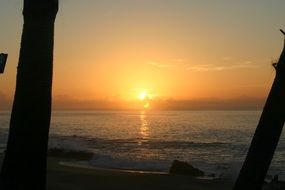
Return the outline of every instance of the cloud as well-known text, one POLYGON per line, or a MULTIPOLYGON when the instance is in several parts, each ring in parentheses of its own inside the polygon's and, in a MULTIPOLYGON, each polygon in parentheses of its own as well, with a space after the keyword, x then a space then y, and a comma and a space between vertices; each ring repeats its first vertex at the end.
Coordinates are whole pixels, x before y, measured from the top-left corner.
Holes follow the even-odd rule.
POLYGON ((146 101, 140 101, 136 100, 132 101, 120 100, 108 100, 100 99, 102 100, 94 99, 78 99, 68 96, 65 95, 61 96, 55 96, 53 99, 53 109, 76 110, 84 109, 91 110, 131 110, 142 109, 147 102, 152 110, 253 110, 251 109, 259 110, 263 107, 265 99, 264 97, 256 97, 242 96, 226 99, 213 98, 195 99, 178 100, 169 98, 155 97, 146 101))
POLYGON ((157 100, 152 102, 152 107, 155 108, 163 110, 261 110, 264 104, 265 98, 261 98, 244 96, 239 96, 241 97, 237 97, 229 99, 225 99, 211 98, 205 99, 183 100, 174 100, 176 99, 161 100, 157 99, 157 100))
POLYGON ((227 70, 242 69, 251 69, 258 68, 259 66, 251 61, 249 60, 245 61, 239 62, 234 63, 234 62, 218 64, 203 64, 191 66, 190 66, 185 69, 191 71, 195 72, 199 72, 214 71, 223 71, 227 70))
POLYGON ((252 61, 250 60, 242 60, 244 61, 235 60, 233 57, 227 56, 220 58, 219 64, 191 64, 184 59, 180 58, 167 61, 151 61, 147 62, 147 64, 155 67, 168 69, 171 68, 177 68, 191 71, 196 72, 218 71, 232 70, 237 69, 249 69, 258 68, 259 66, 252 61))
POLYGON ((175 64, 167 63, 162 63, 154 61, 151 61, 147 63, 147 64, 157 67, 162 68, 166 68, 175 67, 176 65, 175 64))
POLYGON ((184 59, 179 58, 175 59, 166 61, 150 61, 146 63, 149 65, 150 65, 161 68, 171 68, 185 66, 186 64, 186 60, 184 59))
POLYGON ((104 109, 115 109, 121 107, 120 102, 110 101, 111 100, 97 99, 82 99, 74 97, 69 95, 64 94, 62 95, 54 95, 53 98, 53 108, 56 109, 60 109, 67 110, 72 109, 70 110, 77 109, 93 109, 97 110, 104 109))
POLYGON ((222 66, 217 66, 202 64, 203 65, 191 66, 186 68, 186 70, 195 71, 193 72, 198 72, 213 71, 221 71, 226 69, 226 67, 222 66))

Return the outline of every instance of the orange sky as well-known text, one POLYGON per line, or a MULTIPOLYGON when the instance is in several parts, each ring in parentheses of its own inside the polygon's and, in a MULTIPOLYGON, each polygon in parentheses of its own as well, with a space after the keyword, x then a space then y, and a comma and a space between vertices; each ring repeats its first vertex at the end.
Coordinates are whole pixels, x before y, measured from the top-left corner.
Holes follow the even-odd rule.
MULTIPOLYGON (((204 1, 138 0, 114 0, 101 1, 81 0, 60 1, 60 10, 56 21, 53 94, 54 100, 54 107, 60 109, 90 109, 94 108, 107 109, 137 108, 145 106, 145 102, 138 99, 139 93, 146 92, 150 107, 175 109, 230 108, 254 108, 262 106, 262 102, 267 95, 274 76, 274 71, 270 63, 278 58, 284 41, 278 30, 285 27, 284 23, 285 13, 281 7, 285 7, 285 1, 263 1, 240 2, 223 0, 216 2, 208 0, 204 1)), ((22 18, 21 14, 22 4, 19 0, 0 2, 0 23, 1 27, 0 46, 0 52, 9 52, 9 58, 5 73, 0 76, 0 95, 3 106, 9 109, 15 86, 16 68, 18 56, 22 24, 22 18)))

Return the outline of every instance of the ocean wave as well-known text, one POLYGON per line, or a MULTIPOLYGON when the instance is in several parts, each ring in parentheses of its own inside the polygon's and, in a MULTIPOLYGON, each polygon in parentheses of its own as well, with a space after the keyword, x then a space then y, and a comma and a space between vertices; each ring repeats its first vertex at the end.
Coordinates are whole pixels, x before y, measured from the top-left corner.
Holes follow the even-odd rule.
MULTIPOLYGON (((50 148, 55 147, 69 150, 76 150, 93 151, 93 157, 86 162, 89 166, 96 167, 115 169, 140 170, 145 171, 151 171, 168 172, 172 162, 176 157, 171 158, 171 157, 160 159, 155 159, 146 156, 142 158, 133 156, 135 151, 138 151, 136 147, 138 148, 137 139, 117 139, 113 140, 103 139, 88 139, 77 136, 72 137, 53 136, 50 141, 50 148), (126 153, 121 155, 120 152, 126 153)), ((184 154, 180 159, 183 161, 188 162, 205 172, 208 175, 213 175, 219 178, 235 179, 239 171, 242 162, 232 163, 221 163, 213 162, 210 157, 208 162, 204 159, 194 159, 190 157, 186 160, 184 154)), ((205 143, 196 142, 174 141, 167 141, 163 142, 155 141, 145 143, 148 145, 146 150, 151 152, 151 149, 158 149, 163 152, 165 148, 182 149, 189 149, 192 147, 204 148, 208 151, 210 147, 214 148, 218 146, 229 146, 229 144, 221 142, 205 143)))
MULTIPOLYGON (((214 174, 216 177, 225 178, 232 180, 236 180, 244 158, 236 161, 236 157, 246 154, 247 147, 242 144, 232 144, 225 142, 204 142, 182 141, 169 141, 151 140, 145 141, 140 144, 138 142, 143 139, 110 139, 88 138, 77 136, 68 136, 50 135, 49 146, 49 155, 59 157, 64 159, 69 158, 77 160, 86 160, 88 165, 96 167, 122 169, 149 171, 156 171, 167 172, 173 160, 176 159, 187 162, 203 171, 208 175, 214 174), (234 154, 234 152, 239 152, 239 155, 233 155, 229 159, 225 160, 216 157, 215 153, 210 151, 216 151, 217 156, 220 152, 223 154, 234 154), (168 150, 174 151, 174 156, 169 154, 168 150), (151 152, 156 155, 152 156, 148 156, 151 152), (157 156, 165 153, 164 157, 157 156)), ((268 178, 275 175, 279 175, 281 179, 285 178, 284 167, 282 167, 282 162, 273 161, 273 162, 268 174, 268 178)), ((0 152, 3 153, 7 139, 7 133, 0 133, 0 152)), ((279 146, 279 151, 275 154, 280 156, 284 155, 283 146, 279 146)))
MULTIPOLYGON (((166 141, 162 139, 160 140, 150 140, 141 138, 125 139, 110 139, 92 138, 88 138, 77 136, 60 136, 54 135, 50 137, 50 146, 66 146, 70 148, 75 149, 82 148, 86 146, 90 148, 109 148, 113 147, 117 149, 121 147, 127 147, 128 149, 133 147, 137 148, 138 146, 142 147, 146 147, 149 149, 176 149, 197 148, 210 148, 236 146, 240 144, 234 144, 223 142, 206 142, 184 141, 166 141)), ((244 145, 242 144, 240 146, 244 145)))
POLYGON ((100 155, 96 154, 88 163, 92 166, 105 168, 116 169, 138 170, 149 171, 155 171, 168 172, 169 168, 170 168, 171 162, 167 161, 147 160, 147 161, 136 160, 123 158, 112 156, 114 155, 100 155))
POLYGON ((83 160, 88 160, 92 159, 93 155, 93 153, 92 152, 84 151, 79 151, 69 150, 57 148, 49 148, 48 151, 48 156, 62 158, 66 159, 83 160))

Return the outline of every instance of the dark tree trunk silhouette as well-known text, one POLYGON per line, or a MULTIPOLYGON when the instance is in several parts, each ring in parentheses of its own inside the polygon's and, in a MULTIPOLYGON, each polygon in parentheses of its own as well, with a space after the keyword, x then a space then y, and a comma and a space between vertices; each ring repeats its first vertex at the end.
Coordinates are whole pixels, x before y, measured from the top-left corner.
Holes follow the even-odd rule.
POLYGON ((24 21, 19 61, 17 73, 16 89, 10 123, 10 127, 6 153, 3 162, 0 178, 0 188, 6 190, 26 190, 31 189, 42 190, 46 188, 46 158, 48 142, 48 136, 50 123, 51 109, 52 66, 53 58, 53 46, 54 24, 55 19, 58 9, 58 0, 24 0, 24 7, 23 11, 24 21))
MULTIPOLYGON (((247 189, 254 190, 259 190, 261 189, 276 148, 281 134, 284 123, 285 117, 285 42, 284 47, 280 57, 278 63, 274 64, 273 65, 276 71, 276 75, 270 92, 269 94, 258 125, 254 135, 246 158, 237 180, 235 184, 234 190, 243 190, 247 189)), ((280 31, 284 34, 282 30, 280 31)))

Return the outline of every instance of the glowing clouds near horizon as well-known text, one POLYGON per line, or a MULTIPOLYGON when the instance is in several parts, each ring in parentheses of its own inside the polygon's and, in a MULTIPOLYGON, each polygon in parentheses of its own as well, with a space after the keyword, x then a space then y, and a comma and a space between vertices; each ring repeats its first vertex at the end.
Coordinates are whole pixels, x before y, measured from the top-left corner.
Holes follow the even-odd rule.
POLYGON ((150 98, 148 93, 144 91, 142 92, 140 92, 138 96, 138 98, 142 103, 143 101, 143 107, 146 109, 150 107, 150 101, 149 103, 150 98))
POLYGON ((144 108, 149 108, 150 105, 148 101, 147 103, 144 104, 144 108))

